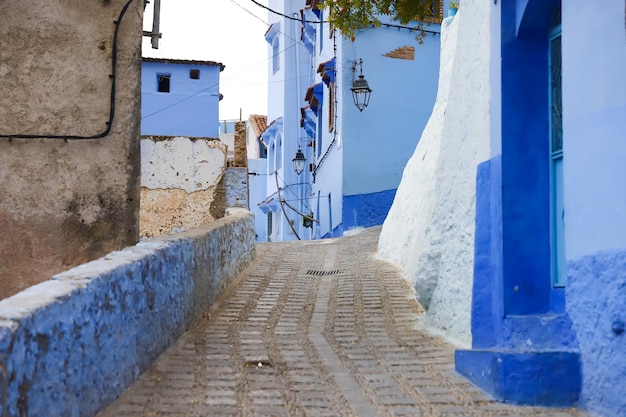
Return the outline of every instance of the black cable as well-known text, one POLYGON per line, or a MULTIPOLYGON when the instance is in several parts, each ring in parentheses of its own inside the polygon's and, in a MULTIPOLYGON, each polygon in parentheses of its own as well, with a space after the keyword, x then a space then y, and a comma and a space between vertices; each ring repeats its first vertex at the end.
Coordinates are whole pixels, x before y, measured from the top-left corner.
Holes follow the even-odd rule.
POLYGON ((99 139, 108 136, 111 130, 115 112, 116 78, 117 55, 118 32, 123 17, 128 9, 133 0, 128 0, 122 9, 117 20, 114 21, 115 27, 112 46, 112 69, 110 77, 111 81, 111 87, 109 113, 109 117, 104 131, 90 136, 72 135, 36 135, 14 134, 8 135, 0 134, 0 138, 8 138, 9 140, 18 139, 61 139, 66 140, 93 139, 99 139))
MULTIPOLYGON (((328 20, 321 20, 313 21, 299 18, 295 18, 279 12, 261 4, 255 0, 250 0, 256 5, 269 11, 270 12, 283 17, 289 19, 305 23, 333 23, 328 20)), ((406 29, 410 31, 417 31, 434 34, 440 34, 440 32, 426 30, 418 27, 413 27, 398 25, 383 23, 379 24, 383 26, 396 28, 401 29, 406 29)), ((372 25, 375 23, 371 20, 368 24, 372 25)))
POLYGON ((251 0, 252 2, 258 6, 267 10, 275 14, 283 17, 289 19, 305 23, 330 23, 330 21, 324 21, 320 20, 314 21, 297 18, 283 14, 283 13, 276 11, 262 4, 261 4, 255 0, 251 0))
MULTIPOLYGON (((410 31, 416 31, 434 34, 440 34, 440 32, 427 30, 422 28, 416 27, 411 27, 405 26, 386 23, 379 23, 383 26, 390 27, 390 28, 407 29, 410 31)), ((374 22, 370 22, 371 25, 374 22)))

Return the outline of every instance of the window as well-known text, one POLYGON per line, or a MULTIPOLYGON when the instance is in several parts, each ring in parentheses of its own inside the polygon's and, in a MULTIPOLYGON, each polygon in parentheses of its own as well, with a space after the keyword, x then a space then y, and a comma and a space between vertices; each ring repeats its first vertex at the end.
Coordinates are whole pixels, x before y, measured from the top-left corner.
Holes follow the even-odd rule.
POLYGON ((562 66, 560 8, 555 14, 550 34, 549 47, 549 95, 550 101, 549 106, 550 136, 550 160, 551 214, 551 249, 552 279, 554 287, 562 287, 565 283, 564 216, 563 185, 563 142, 562 119, 562 66))
POLYGON ((190 69, 189 74, 190 79, 194 79, 196 80, 200 78, 200 70, 198 69, 190 69))
POLYGON ((170 82, 171 74, 157 74, 158 92, 169 93, 170 91, 170 82))
POLYGON ((277 145, 275 156, 275 167, 276 171, 278 171, 283 168, 282 167, 283 151, 282 136, 280 133, 276 139, 277 145))
POLYGON ((279 41, 278 37, 275 37, 272 42, 272 55, 273 53, 272 59, 273 73, 275 74, 280 68, 280 56, 279 45, 279 41))
POLYGON ((272 219, 273 215, 272 211, 267 212, 266 232, 266 239, 269 243, 271 240, 272 231, 273 227, 273 223, 272 219))

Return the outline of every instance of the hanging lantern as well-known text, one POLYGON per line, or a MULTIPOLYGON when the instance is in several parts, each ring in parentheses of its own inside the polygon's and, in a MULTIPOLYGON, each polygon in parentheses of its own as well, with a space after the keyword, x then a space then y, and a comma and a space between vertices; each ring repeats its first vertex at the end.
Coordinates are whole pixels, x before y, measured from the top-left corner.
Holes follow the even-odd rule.
POLYGON ((306 164, 306 160, 305 156, 299 147, 298 149, 295 156, 292 160, 294 169, 297 174, 300 175, 304 170, 306 164))
POLYGON ((362 59, 360 59, 358 63, 354 60, 352 68, 353 74, 353 80, 351 89, 355 106, 362 112, 369 104, 370 96, 372 91, 369 87, 368 83, 362 73, 362 59), (360 74, 357 79, 354 79, 354 75, 356 71, 356 67, 358 64, 360 67, 360 74))

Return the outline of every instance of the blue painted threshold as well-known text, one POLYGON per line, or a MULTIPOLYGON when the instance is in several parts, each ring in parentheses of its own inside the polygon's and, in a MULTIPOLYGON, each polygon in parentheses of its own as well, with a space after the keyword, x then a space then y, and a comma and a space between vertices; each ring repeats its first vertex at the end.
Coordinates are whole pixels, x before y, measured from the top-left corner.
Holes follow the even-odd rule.
POLYGON ((523 351, 503 349, 486 349, 482 350, 456 350, 455 355, 455 361, 456 371, 497 400, 515 404, 560 407, 572 406, 577 403, 581 389, 581 370, 579 353, 568 351, 523 351))

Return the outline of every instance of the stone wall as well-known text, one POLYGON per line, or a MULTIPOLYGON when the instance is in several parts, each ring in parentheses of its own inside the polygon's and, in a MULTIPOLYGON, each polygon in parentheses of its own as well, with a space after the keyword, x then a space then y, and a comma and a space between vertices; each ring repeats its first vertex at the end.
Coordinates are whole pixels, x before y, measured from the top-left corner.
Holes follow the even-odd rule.
POLYGON ((31 416, 90 416, 111 403, 145 371, 157 357, 176 341, 206 310, 232 278, 236 277, 254 259, 254 217, 246 210, 234 209, 224 218, 203 227, 164 237, 145 240, 136 245, 64 272, 0 302, 0 415, 4 417, 31 416))
POLYGON ((247 141, 246 134, 247 136, 246 126, 245 122, 241 121, 235 123, 234 150, 233 167, 247 167, 247 141))
POLYGON ((0 299, 14 294, 59 272, 137 242, 139 234, 139 160, 140 74, 143 2, 138 0, 117 0, 89 2, 78 0, 3 0, 0 4, 0 78, 0 231, 0 299), (111 93, 115 81, 114 97, 111 93))
POLYGON ((142 175, 140 224, 142 237, 159 236, 209 223, 217 218, 223 217, 226 207, 216 210, 215 206, 220 199, 217 194, 226 169, 226 145, 216 139, 177 137, 164 137, 148 136, 141 139, 141 163, 142 175))

